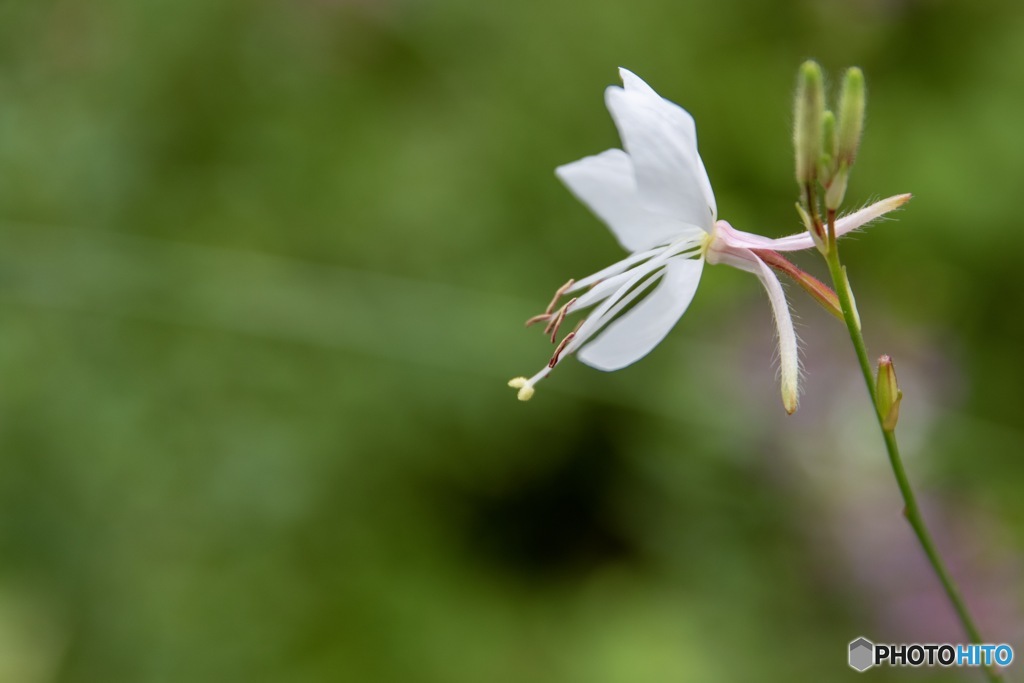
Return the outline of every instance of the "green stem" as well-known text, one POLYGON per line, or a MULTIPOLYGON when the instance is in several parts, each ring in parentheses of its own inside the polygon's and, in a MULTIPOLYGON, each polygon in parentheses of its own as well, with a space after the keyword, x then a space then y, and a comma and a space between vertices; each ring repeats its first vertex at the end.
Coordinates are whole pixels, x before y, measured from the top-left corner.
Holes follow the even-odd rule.
MULTIPOLYGON (((936 547, 920 511, 901 458, 894 429, 886 430, 883 421, 885 416, 880 414, 877 407, 875 381, 855 307, 852 290, 840 260, 834 235, 833 212, 829 214, 827 263, 856 355, 871 399, 874 412, 883 435, 892 469, 905 504, 904 515, 911 526, 958 617, 971 643, 983 643, 982 638, 954 580, 950 575, 936 547)), ((990 666, 985 666, 984 670, 988 680, 996 683, 1003 680, 990 666)))

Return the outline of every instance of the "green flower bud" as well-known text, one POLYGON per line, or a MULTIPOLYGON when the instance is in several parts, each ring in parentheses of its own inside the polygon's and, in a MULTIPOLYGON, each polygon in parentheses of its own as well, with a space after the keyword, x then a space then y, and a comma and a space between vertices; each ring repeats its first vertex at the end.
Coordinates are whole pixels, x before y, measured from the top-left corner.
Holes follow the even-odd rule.
POLYGON ((865 85, 862 71, 858 67, 849 68, 844 76, 839 106, 837 158, 849 168, 853 165, 859 145, 863 128, 865 105, 865 85))
POLYGON ((848 186, 849 170, 845 162, 840 162, 839 166, 826 190, 825 201, 826 208, 832 211, 836 211, 842 203, 848 186))
POLYGON ((822 152, 824 101, 824 93, 822 72, 820 66, 815 61, 807 61, 800 67, 794 109, 794 139, 796 170, 796 181, 801 185, 815 180, 818 165, 822 152))
POLYGON ((893 363, 889 355, 882 355, 879 360, 876 383, 876 406, 879 414, 882 418, 882 426, 885 431, 890 432, 894 430, 898 421, 900 404, 903 394, 899 389, 893 363))
POLYGON ((837 150, 837 138, 836 119, 834 113, 829 110, 825 110, 822 121, 823 133, 823 145, 819 171, 819 176, 825 185, 829 184, 835 172, 835 162, 837 150))

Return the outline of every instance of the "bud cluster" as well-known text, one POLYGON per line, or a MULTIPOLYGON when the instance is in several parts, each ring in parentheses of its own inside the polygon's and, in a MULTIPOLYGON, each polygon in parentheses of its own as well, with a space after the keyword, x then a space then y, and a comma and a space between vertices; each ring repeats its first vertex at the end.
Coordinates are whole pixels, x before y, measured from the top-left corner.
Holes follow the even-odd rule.
POLYGON ((863 72, 855 66, 847 70, 843 79, 836 113, 826 108, 822 69, 815 61, 807 61, 800 67, 794 106, 794 140, 796 179, 801 191, 797 208, 803 222, 821 252, 826 254, 834 237, 821 219, 818 196, 819 188, 824 191, 824 206, 827 212, 827 222, 830 226, 845 195, 850 171, 856 158, 862 132, 865 106, 865 90, 863 72))

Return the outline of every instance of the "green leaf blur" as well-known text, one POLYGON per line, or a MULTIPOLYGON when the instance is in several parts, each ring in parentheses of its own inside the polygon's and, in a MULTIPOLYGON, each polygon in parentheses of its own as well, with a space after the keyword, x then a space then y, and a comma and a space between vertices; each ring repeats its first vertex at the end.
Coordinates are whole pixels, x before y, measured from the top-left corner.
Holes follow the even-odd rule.
MULTIPOLYGON (((807 380, 800 413, 788 419, 778 402, 770 311, 755 279, 709 267, 693 306, 666 342, 636 366, 607 375, 568 361, 523 405, 504 382, 540 368, 552 350, 539 332, 521 327, 566 279, 590 274, 620 257, 612 235, 553 178, 554 166, 620 145, 601 98, 622 64, 693 113, 721 216, 739 228, 774 237, 797 231, 790 131, 794 70, 812 56, 832 75, 853 64, 865 70, 868 116, 847 205, 912 191, 910 205, 843 246, 872 354, 895 358, 904 394, 899 427, 909 466, 931 524, 990 642, 1022 643, 1024 600, 1019 571, 1024 544, 1023 293, 1018 201, 1024 170, 1023 10, 1018 2, 642 0, 638 3, 490 3, 459 0, 15 0, 0 6, 0 682, 493 683, 859 680, 846 663, 846 643, 862 635, 879 642, 957 642, 961 637, 906 525, 843 327, 793 287, 807 380)), ((934 669, 921 680, 954 680, 964 673, 934 669)), ((903 680, 909 673, 885 668, 874 680, 903 680)), ((800 266, 825 274, 810 252, 800 266)))

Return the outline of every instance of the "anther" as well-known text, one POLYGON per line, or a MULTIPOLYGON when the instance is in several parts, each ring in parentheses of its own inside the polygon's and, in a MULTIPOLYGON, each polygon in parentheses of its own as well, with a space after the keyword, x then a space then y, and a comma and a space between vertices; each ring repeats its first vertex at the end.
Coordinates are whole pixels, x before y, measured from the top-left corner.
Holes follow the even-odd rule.
POLYGON ((545 334, 550 334, 550 331, 553 317, 560 314, 564 318, 564 313, 560 311, 557 315, 554 310, 560 299, 575 283, 575 279, 570 279, 556 291, 551 301, 546 308, 544 313, 531 317, 526 321, 525 326, 529 327, 537 323, 544 321, 549 321, 545 329, 545 334))
POLYGON ((508 386, 518 390, 517 397, 520 401, 528 401, 534 395, 534 388, 525 377, 516 377, 508 382, 508 386))
POLYGON ((532 317, 526 321, 525 326, 529 327, 537 323, 542 321, 549 320, 553 315, 549 313, 544 313, 532 317))
POLYGON ((555 343, 558 331, 567 314, 570 307, 578 300, 575 296, 562 306, 545 328, 545 333, 550 335, 551 343, 555 343))
POLYGON ((545 314, 551 315, 560 298, 571 288, 575 281, 574 279, 570 278, 564 285, 557 290, 548 306, 545 310, 545 314))
POLYGON ((561 354, 570 341, 575 337, 576 333, 574 330, 568 334, 558 345, 548 365, 549 368, 554 368, 558 362, 561 354))

